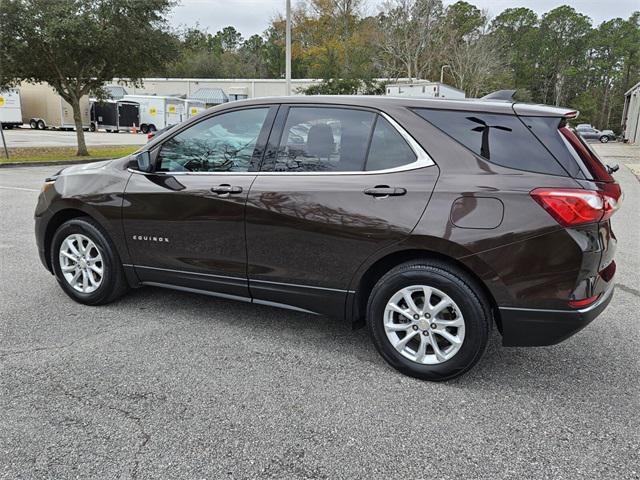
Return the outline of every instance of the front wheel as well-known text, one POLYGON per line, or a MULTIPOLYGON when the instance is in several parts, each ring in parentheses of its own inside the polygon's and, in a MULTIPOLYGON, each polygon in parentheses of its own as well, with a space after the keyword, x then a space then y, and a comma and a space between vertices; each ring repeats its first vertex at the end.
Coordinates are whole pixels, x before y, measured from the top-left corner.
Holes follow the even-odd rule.
POLYGON ((367 309, 367 323, 375 345, 382 357, 393 367, 405 374, 422 379, 434 381, 445 381, 461 375, 474 366, 482 356, 487 342, 491 324, 490 307, 479 290, 465 273, 447 264, 438 262, 405 263, 390 271, 379 280, 372 290, 367 309))
POLYGON ((609 141, 609 137, 607 136, 601 136, 599 140, 600 140, 601 143, 607 143, 609 141))
POLYGON ((53 236, 51 250, 51 262, 57 280, 67 295, 78 302, 89 305, 98 305, 111 302, 127 291, 128 287, 121 262, 115 249, 99 225, 89 218, 81 217, 67 221, 60 226, 53 236))

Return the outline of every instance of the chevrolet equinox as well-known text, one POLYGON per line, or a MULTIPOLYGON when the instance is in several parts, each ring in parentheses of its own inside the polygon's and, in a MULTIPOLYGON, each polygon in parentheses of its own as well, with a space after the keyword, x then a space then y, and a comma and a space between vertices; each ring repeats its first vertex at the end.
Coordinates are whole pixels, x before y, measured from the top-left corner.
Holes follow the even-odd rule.
POLYGON ((130 157, 65 168, 45 181, 35 212, 37 242, 42 263, 55 277, 66 294, 82 304, 97 305, 113 301, 131 288, 149 285, 338 317, 356 326, 366 325, 381 356, 400 372, 427 380, 447 380, 465 373, 480 359, 494 323, 507 347, 557 344, 581 329, 604 310, 613 296, 616 240, 609 219, 619 206, 622 191, 595 153, 567 124, 578 112, 561 108, 492 100, 457 101, 355 96, 270 98, 234 102, 210 109, 157 137, 130 157))

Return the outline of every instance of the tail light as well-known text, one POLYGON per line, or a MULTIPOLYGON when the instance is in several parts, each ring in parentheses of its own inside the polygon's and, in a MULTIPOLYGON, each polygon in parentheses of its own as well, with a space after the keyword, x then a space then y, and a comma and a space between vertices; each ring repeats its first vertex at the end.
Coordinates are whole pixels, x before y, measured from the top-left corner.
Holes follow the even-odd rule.
POLYGON ((599 299, 600 295, 600 294, 594 296, 582 299, 576 300, 572 300, 568 302, 568 305, 573 308, 580 309, 578 308, 583 308, 592 304, 599 299))
POLYGON ((613 187, 602 191, 596 191, 580 189, 569 189, 537 188, 530 192, 531 197, 544 208, 557 222, 566 227, 572 227, 580 225, 599 222, 609 218, 619 207, 620 190, 618 185, 614 183, 617 188, 617 197, 613 187))

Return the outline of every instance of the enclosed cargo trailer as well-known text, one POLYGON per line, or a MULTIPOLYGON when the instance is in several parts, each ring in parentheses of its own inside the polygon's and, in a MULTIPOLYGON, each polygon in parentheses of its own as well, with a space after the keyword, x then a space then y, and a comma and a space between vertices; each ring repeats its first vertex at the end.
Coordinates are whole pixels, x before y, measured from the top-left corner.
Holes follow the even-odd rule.
POLYGON ((199 100, 189 99, 184 100, 186 116, 183 120, 190 118, 202 112, 207 108, 205 103, 199 100))
POLYGON ((185 113, 185 101, 180 98, 165 96, 143 95, 124 95, 123 100, 139 103, 140 125, 140 130, 145 134, 150 131, 154 131, 179 123, 186 118, 185 113))
POLYGON ((390 84, 386 86, 386 95, 391 96, 405 96, 421 98, 436 98, 459 99, 465 98, 465 92, 454 87, 438 82, 416 82, 412 83, 406 83, 390 84))
POLYGON ((23 122, 22 120, 21 103, 19 91, 15 89, 7 89, 9 90, 0 91, 0 121, 4 129, 10 129, 22 126, 23 122))
MULTIPOLYGON (((75 129, 75 122, 71 105, 67 102, 49 85, 45 83, 35 84, 23 82, 20 87, 21 100, 22 106, 22 120, 33 128, 44 129, 48 128, 69 129, 75 129)), ((82 123, 84 129, 89 129, 90 125, 90 102, 88 96, 83 96, 80 100, 80 104, 82 123)))
POLYGON ((139 103, 126 100, 111 100, 99 101, 95 100, 91 102, 91 130, 103 129, 108 132, 131 131, 135 128, 140 128, 139 103))

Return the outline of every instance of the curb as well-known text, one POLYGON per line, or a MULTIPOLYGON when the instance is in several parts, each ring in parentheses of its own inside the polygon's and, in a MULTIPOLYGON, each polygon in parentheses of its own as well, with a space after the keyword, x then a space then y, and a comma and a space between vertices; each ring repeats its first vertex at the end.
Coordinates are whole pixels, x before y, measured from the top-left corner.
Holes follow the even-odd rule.
POLYGON ((111 160, 114 158, 90 158, 92 159, 74 160, 66 160, 34 162, 22 162, 0 163, 0 168, 30 167, 45 166, 70 165, 81 164, 103 161, 107 160, 111 160))

